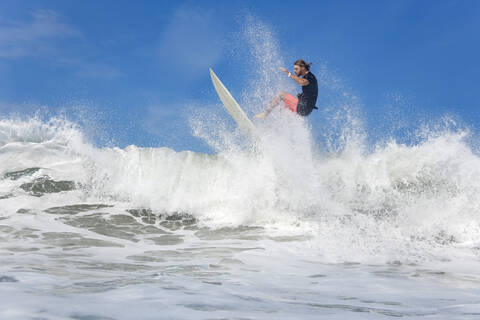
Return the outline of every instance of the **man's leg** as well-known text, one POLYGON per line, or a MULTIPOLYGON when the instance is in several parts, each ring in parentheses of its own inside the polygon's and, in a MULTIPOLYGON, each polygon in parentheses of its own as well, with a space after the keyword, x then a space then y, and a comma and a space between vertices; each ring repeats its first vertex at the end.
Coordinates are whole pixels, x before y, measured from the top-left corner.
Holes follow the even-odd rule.
POLYGON ((284 101, 285 96, 285 92, 281 91, 271 100, 266 110, 254 116, 254 118, 264 118, 277 106, 282 102, 284 101))
POLYGON ((282 102, 284 101, 285 93, 286 92, 280 91, 271 101, 269 104, 267 109, 272 110, 282 102))

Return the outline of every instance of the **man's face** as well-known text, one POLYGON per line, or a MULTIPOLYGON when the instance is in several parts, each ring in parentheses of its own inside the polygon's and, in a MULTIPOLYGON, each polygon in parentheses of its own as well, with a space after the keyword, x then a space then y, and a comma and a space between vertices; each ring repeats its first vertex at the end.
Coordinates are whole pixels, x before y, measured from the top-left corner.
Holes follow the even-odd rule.
POLYGON ((298 65, 294 65, 294 68, 293 69, 296 75, 298 76, 303 75, 305 71, 305 67, 302 67, 298 65))

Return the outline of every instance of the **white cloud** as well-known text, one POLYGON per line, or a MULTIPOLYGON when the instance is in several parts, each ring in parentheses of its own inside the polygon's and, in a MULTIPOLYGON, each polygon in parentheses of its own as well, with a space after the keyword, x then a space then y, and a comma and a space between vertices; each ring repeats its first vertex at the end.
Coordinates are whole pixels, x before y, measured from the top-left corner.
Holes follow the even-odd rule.
POLYGON ((192 76, 205 71, 221 58, 222 50, 221 31, 215 29, 213 11, 191 7, 183 6, 176 11, 167 27, 163 31, 159 46, 159 56, 164 67, 179 70, 192 76))
POLYGON ((144 119, 144 123, 146 131, 150 133, 155 135, 160 136, 164 135, 169 132, 175 132, 179 124, 182 119, 182 106, 178 104, 167 104, 163 105, 150 105, 146 110, 144 119))
POLYGON ((17 21, 0 21, 0 58, 16 59, 28 56, 37 56, 50 53, 55 50, 53 43, 56 40, 70 38, 77 38, 82 37, 81 33, 76 29, 69 25, 61 21, 61 17, 55 12, 51 10, 38 10, 31 13, 31 20, 19 22, 17 21))
POLYGON ((95 78, 99 78, 110 79, 118 77, 123 75, 123 73, 113 67, 107 65, 101 64, 91 64, 83 63, 78 65, 77 72, 76 70, 75 74, 82 77, 95 78))
POLYGON ((68 40, 82 40, 81 45, 84 50, 89 50, 92 46, 88 43, 83 35, 78 29, 71 25, 66 23, 60 14, 52 10, 37 10, 32 12, 29 20, 21 21, 8 21, 0 18, 0 59, 2 58, 10 60, 28 57, 41 57, 57 65, 63 66, 73 70, 73 74, 80 77, 92 78, 111 79, 123 75, 120 71, 113 67, 105 64, 87 60, 79 56, 63 41, 68 40))

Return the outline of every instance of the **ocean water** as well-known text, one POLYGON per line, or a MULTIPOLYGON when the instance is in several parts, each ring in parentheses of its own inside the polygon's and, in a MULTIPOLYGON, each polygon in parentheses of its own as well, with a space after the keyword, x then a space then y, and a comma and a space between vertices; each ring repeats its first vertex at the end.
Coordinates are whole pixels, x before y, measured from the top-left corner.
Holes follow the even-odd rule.
POLYGON ((80 128, 65 120, 0 120, 0 319, 319 319, 374 319, 390 317, 445 319, 472 319, 480 317, 480 223, 480 159, 470 148, 461 132, 444 133, 412 147, 392 142, 369 154, 350 150, 328 153, 315 149, 306 123, 285 111, 279 111, 271 126, 263 128, 265 139, 254 148, 238 148, 212 154, 201 154, 188 151, 176 152, 167 148, 97 148, 85 141, 80 128))
MULTIPOLYGON (((267 121, 256 122, 262 140, 252 145, 238 132, 210 114, 196 114, 190 121, 193 134, 209 143, 214 152, 207 154, 185 151, 177 152, 169 148, 105 147, 92 145, 81 126, 64 118, 0 118, 0 319, 375 319, 396 318, 419 319, 480 319, 480 158, 474 151, 468 131, 459 129, 423 130, 414 142, 405 144, 390 136, 374 145, 366 142, 367 132, 355 112, 356 100, 341 90, 341 98, 333 95, 330 107, 323 110, 325 118, 320 135, 315 135, 311 123, 279 108, 267 121)), ((284 65, 272 34, 264 25, 250 21, 245 31, 253 59, 260 66, 284 65)), ((257 68, 256 80, 242 101, 248 112, 259 111, 263 99, 280 88, 292 86, 268 68, 257 68)), ((324 69, 319 77, 322 92, 337 92, 340 85, 324 69)))

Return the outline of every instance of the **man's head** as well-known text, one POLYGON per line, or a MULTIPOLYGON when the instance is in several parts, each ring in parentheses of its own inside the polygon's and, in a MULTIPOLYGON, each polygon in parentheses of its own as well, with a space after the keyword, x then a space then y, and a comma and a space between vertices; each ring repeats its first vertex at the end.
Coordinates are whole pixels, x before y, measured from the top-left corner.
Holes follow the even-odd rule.
POLYGON ((306 74, 309 71, 311 63, 307 63, 302 59, 298 59, 294 64, 294 71, 297 76, 302 76, 306 74))

